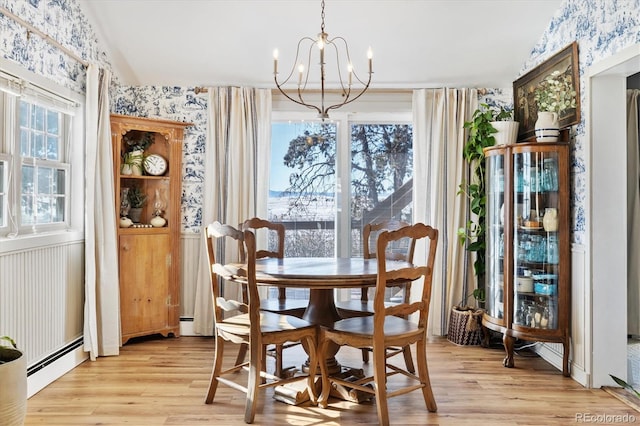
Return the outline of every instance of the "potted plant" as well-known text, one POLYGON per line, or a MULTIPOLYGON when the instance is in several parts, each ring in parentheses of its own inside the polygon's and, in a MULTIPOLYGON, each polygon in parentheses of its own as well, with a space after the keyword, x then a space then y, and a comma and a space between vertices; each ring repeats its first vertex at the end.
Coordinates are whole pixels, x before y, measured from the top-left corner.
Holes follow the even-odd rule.
POLYGON ((500 107, 499 111, 494 112, 494 119, 490 124, 496 129, 496 133, 494 135, 496 145, 513 144, 517 142, 519 122, 513 120, 513 111, 505 109, 504 107, 500 107))
POLYGON ((558 69, 549 75, 539 83, 534 92, 534 99, 537 105, 538 113, 538 117, 534 126, 536 138, 537 142, 554 142, 558 140, 559 134, 559 121, 560 115, 569 109, 576 108, 576 93, 573 87, 573 81, 570 73, 561 73, 558 69))
POLYGON ((129 201, 130 205, 129 216, 131 220, 135 223, 139 223, 142 211, 143 208, 146 202, 147 197, 146 195, 139 186, 134 186, 129 189, 127 194, 129 201))
POLYGON ((480 108, 475 111, 470 122, 464 122, 464 128, 469 130, 467 142, 463 148, 463 155, 469 167, 467 179, 460 184, 458 194, 467 197, 469 216, 465 227, 458 230, 458 235, 461 243, 465 245, 466 250, 477 254, 474 263, 474 273, 478 280, 478 288, 483 288, 485 264, 485 245, 486 201, 485 178, 486 167, 483 149, 494 145, 496 129, 491 124, 496 118, 498 113, 494 110, 490 109, 487 104, 481 104, 480 108))
POLYGON ((144 157, 144 152, 155 140, 153 132, 128 131, 123 137, 123 141, 129 149, 122 154, 122 168, 121 173, 124 175, 142 175, 142 168, 144 157))
POLYGON ((2 389, 0 401, 0 419, 2 419, 2 424, 13 425, 23 425, 26 414, 27 391, 26 357, 22 351, 18 350, 15 341, 6 335, 0 338, 0 389, 2 389))

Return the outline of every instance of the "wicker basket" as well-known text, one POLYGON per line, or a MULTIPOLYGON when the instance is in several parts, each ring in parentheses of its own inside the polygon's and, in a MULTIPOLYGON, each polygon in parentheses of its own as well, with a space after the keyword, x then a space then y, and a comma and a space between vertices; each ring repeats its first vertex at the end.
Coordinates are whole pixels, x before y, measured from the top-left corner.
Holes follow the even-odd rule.
POLYGON ((483 337, 481 320, 484 310, 467 307, 454 306, 451 311, 447 336, 447 339, 451 342, 458 345, 480 345, 483 337))

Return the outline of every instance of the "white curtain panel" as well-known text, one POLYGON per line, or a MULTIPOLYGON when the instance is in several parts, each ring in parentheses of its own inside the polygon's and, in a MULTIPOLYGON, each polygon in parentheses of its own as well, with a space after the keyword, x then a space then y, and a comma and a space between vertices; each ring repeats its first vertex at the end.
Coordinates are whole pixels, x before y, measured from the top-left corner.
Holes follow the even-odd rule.
POLYGON ((639 112, 638 105, 640 94, 640 89, 628 89, 627 94, 627 171, 628 175, 627 194, 628 199, 627 208, 629 232, 628 239, 628 286, 627 333, 636 336, 640 335, 640 262, 637 261, 640 257, 640 173, 639 124, 639 112))
MULTIPOLYGON (((245 220, 255 216, 266 217, 270 154, 271 110, 271 92, 267 89, 228 87, 208 88, 208 118, 207 141, 205 157, 205 175, 202 220, 203 227, 216 220, 236 227, 245 220)), ((205 246, 204 233, 202 233, 202 242, 200 251, 194 315, 194 333, 202 335, 213 335, 213 311, 205 246)), ((226 261, 231 261, 235 250, 230 249, 226 255, 226 261)))
MULTIPOLYGON (((466 264, 467 269, 471 263, 470 256, 465 256, 465 251, 457 236, 457 230, 465 225, 466 199, 457 194, 459 185, 463 179, 467 165, 463 158, 463 147, 466 141, 465 136, 464 122, 469 121, 478 104, 476 89, 441 89, 421 89, 413 92, 414 165, 414 184, 413 191, 415 222, 423 222, 437 228, 439 232, 436 266, 433 277, 432 300, 429 325, 429 333, 435 335, 445 335, 451 307, 461 301, 465 284, 472 290, 475 286, 472 270, 468 274, 470 279, 465 281, 465 259, 469 259, 466 264)), ((424 247, 416 247, 416 258, 424 257, 424 247)), ((420 290, 411 293, 420 295, 420 290)))
POLYGON ((91 361, 98 356, 118 355, 121 340, 120 331, 118 264, 117 253, 117 225, 114 204, 115 203, 108 90, 109 92, 110 72, 91 64, 87 71, 86 109, 85 206, 85 294, 84 317, 84 350, 89 353, 91 361))

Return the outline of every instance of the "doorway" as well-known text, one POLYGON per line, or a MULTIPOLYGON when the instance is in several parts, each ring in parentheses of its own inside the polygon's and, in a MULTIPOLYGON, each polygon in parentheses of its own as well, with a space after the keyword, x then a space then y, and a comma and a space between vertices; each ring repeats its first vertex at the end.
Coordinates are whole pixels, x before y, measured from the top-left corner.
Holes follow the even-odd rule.
POLYGON ((627 116, 628 124, 627 128, 628 136, 628 211, 629 223, 628 230, 629 242, 628 260, 629 276, 628 280, 627 329, 628 338, 627 343, 627 382, 638 388, 640 384, 640 262, 636 262, 640 255, 640 238, 634 238, 634 234, 640 236, 640 190, 639 186, 640 161, 638 132, 640 96, 640 72, 627 77, 627 116))
POLYGON ((634 45, 590 67, 588 71, 587 92, 590 109, 588 124, 591 172, 588 185, 591 189, 588 198, 591 215, 589 219, 590 226, 589 245, 591 301, 591 321, 584 333, 588 337, 591 333, 591 368, 590 387, 599 387, 612 384, 609 374, 627 379, 627 269, 628 265, 627 240, 627 168, 614 166, 627 163, 626 100, 627 77, 640 72, 640 45, 634 45))

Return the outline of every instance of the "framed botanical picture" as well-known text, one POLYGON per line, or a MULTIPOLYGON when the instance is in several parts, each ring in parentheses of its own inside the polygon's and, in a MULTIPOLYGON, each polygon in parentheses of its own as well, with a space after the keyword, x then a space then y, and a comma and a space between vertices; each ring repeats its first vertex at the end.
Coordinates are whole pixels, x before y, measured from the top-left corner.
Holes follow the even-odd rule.
POLYGON ((513 83, 514 104, 514 120, 520 122, 518 136, 519 140, 525 140, 534 136, 535 123, 538 117, 538 111, 549 111, 558 113, 559 128, 564 128, 579 123, 580 119, 580 108, 578 50, 577 42, 573 42, 544 62, 526 74, 519 78, 513 83))

